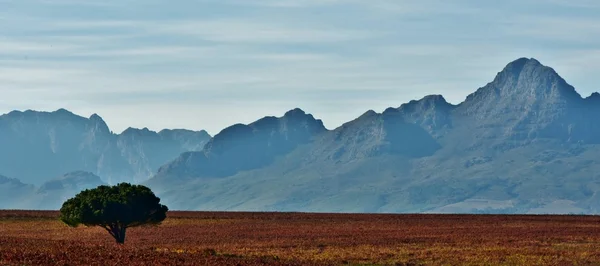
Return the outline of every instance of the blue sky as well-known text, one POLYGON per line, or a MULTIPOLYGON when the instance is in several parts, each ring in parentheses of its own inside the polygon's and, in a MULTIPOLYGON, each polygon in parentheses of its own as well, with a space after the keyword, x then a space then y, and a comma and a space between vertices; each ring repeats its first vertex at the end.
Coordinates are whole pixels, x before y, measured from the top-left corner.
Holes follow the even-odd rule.
POLYGON ((236 122, 248 123, 267 115, 279 116, 289 109, 299 107, 323 120, 327 128, 333 128, 371 109, 379 111, 431 94, 443 94, 451 103, 460 103, 467 95, 488 82, 509 62, 520 57, 533 57, 554 68, 585 97, 600 88, 600 0, 516 0, 494 1, 464 0, 427 0, 415 1, 393 0, 117 0, 92 1, 72 0, 0 0, 0 113, 29 109, 49 111, 64 108, 85 116, 97 113, 105 119, 113 131, 119 132, 128 127, 207 129, 211 135, 236 122))

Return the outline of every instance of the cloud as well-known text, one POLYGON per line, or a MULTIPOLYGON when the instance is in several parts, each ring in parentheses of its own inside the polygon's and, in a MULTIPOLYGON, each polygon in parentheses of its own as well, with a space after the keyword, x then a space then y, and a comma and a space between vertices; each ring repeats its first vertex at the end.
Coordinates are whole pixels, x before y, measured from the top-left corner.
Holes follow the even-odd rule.
POLYGON ((70 6, 74 5, 93 6, 115 6, 113 5, 117 2, 115 1, 111 1, 111 0, 99 2, 91 1, 66 0, 22 0, 25 1, 29 1, 30 3, 46 5, 65 5, 70 6))
POLYGON ((580 0, 576 1, 568 0, 550 0, 546 1, 552 4, 565 7, 578 8, 586 8, 586 9, 590 8, 599 9, 600 7, 600 2, 599 2, 595 0, 580 0))
POLYGON ((19 41, 4 39, 6 38, 0 38, 0 53, 4 54, 21 53, 29 53, 46 52, 63 51, 67 51, 78 48, 74 45, 65 44, 57 45, 47 44, 36 42, 19 41))
POLYGON ((567 41, 573 43, 587 43, 591 42, 596 44, 600 44, 600 40, 592 36, 600 31, 600 18, 573 17, 569 17, 531 15, 527 16, 521 15, 503 24, 503 30, 508 35, 513 35, 530 38, 537 38, 545 40, 560 41, 562 42, 567 41))
POLYGON ((292 26, 285 27, 263 23, 255 23, 244 21, 185 21, 183 22, 175 22, 152 26, 150 31, 156 34, 175 34, 200 37, 205 40, 217 42, 234 43, 317 43, 340 42, 350 41, 369 38, 377 33, 363 31, 339 29, 304 28, 292 26))
POLYGON ((443 14, 448 13, 463 14, 479 10, 460 3, 470 2, 465 0, 451 2, 440 0, 425 0, 417 2, 413 1, 383 0, 372 0, 368 1, 358 0, 223 0, 222 2, 236 5, 257 6, 288 9, 309 8, 331 8, 350 7, 362 9, 364 15, 370 11, 376 11, 380 14, 383 13, 399 15, 399 14, 414 15, 416 13, 425 14, 443 14))
POLYGON ((354 0, 228 0, 223 1, 230 4, 241 5, 249 5, 270 7, 289 8, 303 8, 319 6, 326 6, 340 4, 349 4, 361 2, 354 0))
POLYGON ((248 123, 265 115, 279 115, 295 107, 300 107, 323 119, 326 125, 332 128, 354 118, 370 108, 380 111, 429 94, 442 94, 451 102, 458 103, 477 88, 486 84, 508 62, 522 56, 535 57, 554 67, 585 94, 594 89, 594 75, 600 67, 596 49, 600 40, 596 35, 600 19, 594 15, 595 1, 572 2, 557 0, 543 4, 532 0, 521 1, 485 2, 472 0, 446 1, 438 0, 416 1, 379 0, 184 0, 169 4, 158 1, 106 1, 97 4, 71 0, 10 0, 10 7, 0 10, 0 87, 0 113, 15 109, 57 109, 63 107, 85 115, 100 113, 116 132, 130 126, 153 128, 176 127, 203 128, 215 133, 226 126, 238 122, 248 123), (144 9, 131 8, 144 4, 144 9))
POLYGON ((371 38, 385 33, 380 32, 322 27, 307 27, 299 25, 283 25, 275 23, 234 19, 176 20, 163 21, 129 21, 125 20, 89 21, 61 21, 55 22, 47 29, 78 30, 102 29, 127 30, 131 33, 143 36, 163 36, 176 35, 191 38, 199 38, 207 41, 231 43, 316 43, 339 42, 371 38))

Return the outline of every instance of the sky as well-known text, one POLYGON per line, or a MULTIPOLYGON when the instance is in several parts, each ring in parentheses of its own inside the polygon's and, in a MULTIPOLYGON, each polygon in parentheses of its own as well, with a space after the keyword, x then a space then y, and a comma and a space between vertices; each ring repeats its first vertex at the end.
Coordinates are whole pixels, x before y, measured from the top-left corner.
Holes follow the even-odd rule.
POLYGON ((298 107, 324 121, 326 127, 332 129, 371 109, 378 112, 430 94, 442 94, 450 103, 459 104, 468 95, 492 80, 505 65, 520 57, 532 57, 553 68, 585 97, 600 88, 600 0, 515 0, 493 1, 467 0, 180 0, 115 0, 93 1, 69 0, 0 0, 0 113, 27 109, 49 111, 64 108, 86 117, 94 113, 100 115, 117 134, 128 127, 159 129, 168 128, 206 129, 212 135, 235 123, 250 123, 264 116, 281 116, 288 110, 298 107))

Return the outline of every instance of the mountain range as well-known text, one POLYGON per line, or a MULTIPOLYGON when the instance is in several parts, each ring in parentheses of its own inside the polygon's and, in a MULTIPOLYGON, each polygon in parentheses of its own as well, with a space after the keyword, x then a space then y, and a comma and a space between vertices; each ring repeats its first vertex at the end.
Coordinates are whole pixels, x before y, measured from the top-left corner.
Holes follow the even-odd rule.
POLYGON ((95 114, 87 118, 76 115, 64 109, 60 109, 54 112, 16 111, 0 116, 0 173, 33 185, 40 185, 51 178, 75 171, 87 171, 101 176, 107 183, 130 182, 138 183, 147 180, 156 172, 158 168, 183 152, 201 150, 210 137, 206 131, 174 130, 165 130, 154 132, 147 129, 128 128, 120 134, 112 133, 101 117, 95 114))
MULTIPOLYGON (((171 209, 202 210, 342 212, 437 212, 488 213, 598 213, 600 209, 600 124, 595 121, 600 113, 600 93, 584 98, 551 68, 534 59, 521 58, 510 63, 489 83, 473 92, 459 105, 450 104, 440 95, 431 95, 378 113, 371 110, 333 130, 326 129, 321 121, 299 109, 294 109, 279 117, 266 117, 248 125, 236 124, 211 137, 204 132, 154 132, 143 130, 113 134, 99 117, 80 118, 62 109, 53 113, 13 112, 0 117, 0 146, 12 145, 0 152, 0 173, 19 180, 0 177, 0 188, 16 186, 39 191, 48 187, 44 177, 59 176, 69 171, 83 170, 102 177, 102 182, 129 181, 151 186, 171 209)), ((72 190, 86 185, 63 186, 72 190)))

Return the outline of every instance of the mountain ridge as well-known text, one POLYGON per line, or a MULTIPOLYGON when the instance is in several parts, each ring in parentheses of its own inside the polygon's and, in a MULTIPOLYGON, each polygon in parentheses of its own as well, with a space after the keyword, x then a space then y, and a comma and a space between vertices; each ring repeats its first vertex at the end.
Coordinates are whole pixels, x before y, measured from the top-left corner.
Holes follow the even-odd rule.
POLYGON ((40 185, 50 176, 59 176, 69 172, 82 170, 92 172, 105 178, 107 183, 115 183, 123 181, 134 182, 141 182, 153 175, 160 166, 185 151, 201 150, 210 137, 206 131, 174 130, 166 129, 159 132, 130 128, 119 134, 114 134, 99 115, 94 114, 87 118, 75 114, 62 108, 51 112, 27 110, 23 111, 13 111, 0 116, 0 146, 5 147, 0 152, 0 171, 10 176, 18 178, 26 183, 40 185), (35 163, 37 167, 30 167, 29 163, 35 163))
MULTIPOLYGON (((171 209, 194 210, 244 211, 368 212, 455 212, 480 213, 600 213, 600 207, 600 149, 600 125, 594 122, 600 111, 600 93, 594 93, 584 98, 555 71, 534 59, 520 58, 508 64, 488 83, 467 96, 463 102, 455 105, 447 102, 443 95, 431 95, 386 109, 380 113, 370 110, 334 129, 326 130, 321 120, 299 108, 290 110, 279 117, 267 116, 248 124, 236 124, 222 130, 200 147, 194 140, 203 133, 181 130, 153 132, 148 129, 129 129, 116 136, 116 147, 109 151, 127 155, 124 164, 154 175, 148 180, 133 180, 151 186, 171 209), (164 146, 151 144, 168 138, 170 147, 183 147, 193 151, 175 152, 153 171, 146 168, 161 161, 133 156, 140 150, 169 150, 164 146)), ((113 139, 101 133, 106 131, 99 116, 93 119, 96 123, 88 127, 83 147, 111 147, 113 139)), ((61 143, 61 130, 47 132, 55 135, 56 143, 61 143)), ((69 111, 60 110, 57 117, 69 117, 69 111)), ((58 144, 55 150, 59 152, 67 148, 58 144)), ((74 128, 73 124, 65 123, 64 128, 74 128)), ((3 129, 0 116, 0 134, 3 129)))
POLYGON ((212 175, 202 166, 188 162, 191 167, 197 167, 187 179, 177 180, 178 172, 168 173, 169 165, 162 166, 163 171, 147 182, 177 208, 219 210, 332 211, 355 212, 442 212, 450 210, 459 212, 526 213, 553 212, 552 206, 566 206, 559 212, 594 213, 600 209, 600 202, 596 203, 592 200, 596 192, 600 190, 600 175, 586 174, 595 172, 597 167, 593 163, 600 154, 597 142, 600 129, 591 122, 597 111, 587 103, 599 96, 591 95, 587 101, 551 68, 534 59, 520 58, 510 63, 490 82, 465 98, 464 102, 454 105, 449 103, 440 95, 429 95, 394 108, 390 107, 381 113, 369 110, 357 118, 338 127, 313 136, 312 140, 274 158, 270 164, 220 176, 212 175))
POLYGON ((298 143, 288 145, 291 141, 306 142, 314 135, 326 130, 321 120, 315 119, 311 114, 307 114, 298 107, 287 112, 281 117, 267 116, 247 125, 241 124, 236 124, 226 128, 217 134, 207 143, 202 151, 184 153, 177 158, 169 165, 160 168, 157 174, 159 176, 166 171, 174 171, 187 167, 186 171, 179 172, 180 177, 198 174, 197 167, 209 167, 212 175, 219 176, 226 176, 235 172, 266 164, 275 156, 288 151, 298 143), (224 161, 236 160, 242 163, 239 167, 224 164, 224 161), (245 150, 251 150, 262 155, 248 153, 243 156, 237 156, 245 150), (237 150, 231 151, 227 147, 233 145, 238 145, 237 150), (258 149, 258 145, 265 145, 264 149, 258 149))

